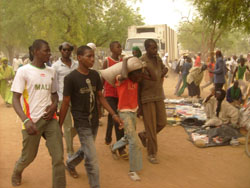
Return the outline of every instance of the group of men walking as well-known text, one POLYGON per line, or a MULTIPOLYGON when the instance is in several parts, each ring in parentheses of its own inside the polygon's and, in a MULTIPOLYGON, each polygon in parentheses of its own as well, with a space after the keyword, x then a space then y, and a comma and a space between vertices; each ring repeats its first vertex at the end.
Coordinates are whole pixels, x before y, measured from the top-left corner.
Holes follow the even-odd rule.
MULTIPOLYGON (((13 186, 20 186, 24 169, 33 161, 36 156, 41 137, 46 138, 46 145, 52 158, 52 165, 53 169, 52 178, 54 188, 61 188, 66 186, 65 175, 65 165, 68 172, 75 178, 79 177, 74 167, 84 160, 89 181, 90 187, 96 188, 100 187, 99 178, 99 170, 95 146, 94 142, 97 135, 99 123, 98 102, 110 113, 105 141, 108 146, 111 142, 112 126, 115 125, 117 137, 117 141, 127 139, 125 143, 129 144, 129 155, 125 150, 125 144, 115 148, 112 143, 111 153, 118 151, 120 156, 125 159, 129 157, 130 165, 129 176, 134 180, 138 180, 138 175, 136 172, 142 168, 142 159, 139 154, 141 149, 136 140, 141 139, 142 143, 147 149, 148 158, 149 162, 155 164, 159 163, 157 156, 158 147, 156 135, 166 126, 166 117, 164 101, 163 84, 163 79, 168 70, 163 64, 161 59, 157 53, 157 45, 155 41, 151 39, 145 41, 145 45, 146 53, 140 59, 148 64, 144 71, 141 69, 134 72, 127 72, 117 77, 117 83, 116 87, 106 86, 109 84, 104 80, 104 95, 102 81, 98 72, 92 69, 95 60, 94 50, 87 45, 82 46, 77 49, 77 62, 71 58, 73 47, 70 43, 64 42, 59 47, 62 57, 50 67, 45 65, 49 60, 51 54, 49 44, 45 41, 40 39, 34 41, 30 49, 31 58, 30 56, 31 63, 21 67, 17 71, 11 89, 13 93, 13 106, 17 114, 22 121, 23 149, 20 157, 15 165, 11 181, 13 186), (144 120, 145 130, 139 134, 139 138, 136 132, 136 123, 135 119, 138 108, 144 120), (61 127, 65 127, 63 133, 65 138, 67 151, 67 159, 64 165, 61 127), (81 146, 77 152, 74 152, 73 139, 77 132, 80 140, 81 146), (135 97, 129 104, 127 101, 128 97, 133 92, 135 97), (56 116, 59 115, 59 124, 56 116), (137 97, 138 95, 139 100, 134 101, 137 97), (57 109, 60 109, 59 114, 57 109), (73 124, 71 117, 73 117, 73 124)), ((110 44, 111 55, 104 63, 104 68, 114 65, 120 61, 121 49, 120 43, 116 41, 110 44)), ((137 55, 141 53, 135 48, 134 56, 139 60, 137 55)), ((123 62, 123 67, 126 67, 128 59, 123 62)))

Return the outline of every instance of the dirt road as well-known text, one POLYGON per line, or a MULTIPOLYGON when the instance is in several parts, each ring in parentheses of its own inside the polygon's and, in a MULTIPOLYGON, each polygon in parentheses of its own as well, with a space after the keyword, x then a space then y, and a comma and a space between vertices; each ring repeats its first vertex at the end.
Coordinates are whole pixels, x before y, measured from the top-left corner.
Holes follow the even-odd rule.
MULTIPOLYGON (((228 146, 222 147, 216 147, 201 149, 196 147, 187 140, 187 135, 182 127, 178 126, 174 127, 168 126, 158 135, 159 151, 158 155, 160 164, 155 165, 151 164, 147 161, 145 148, 143 148, 143 169, 139 174, 141 178, 141 182, 133 182, 127 175, 129 167, 128 161, 121 159, 115 161, 112 157, 108 146, 104 144, 104 137, 106 129, 106 116, 101 120, 104 125, 99 128, 96 144, 98 155, 100 170, 100 180, 102 188, 202 188, 250 188, 250 159, 245 154, 243 146, 235 147, 228 146)), ((12 187, 10 181, 11 176, 14 165, 20 154, 22 146, 21 139, 21 123, 14 111, 12 107, 7 109, 0 98, 0 188, 7 188, 12 187)), ((34 162, 24 170, 21 188, 51 188, 51 160, 44 142, 42 138, 38 154, 34 162)), ((67 188, 76 188, 89 187, 87 178, 83 163, 76 167, 80 177, 76 179, 71 178, 67 172, 67 188)), ((173 98, 173 94, 174 88, 177 78, 171 76, 165 80, 164 85, 166 96, 173 98)), ((74 140, 74 147, 77 151, 80 145, 77 136, 74 140)), ((138 123, 138 130, 143 130, 143 123, 139 118, 138 123)), ((205 90, 204 96, 209 90, 205 90)))

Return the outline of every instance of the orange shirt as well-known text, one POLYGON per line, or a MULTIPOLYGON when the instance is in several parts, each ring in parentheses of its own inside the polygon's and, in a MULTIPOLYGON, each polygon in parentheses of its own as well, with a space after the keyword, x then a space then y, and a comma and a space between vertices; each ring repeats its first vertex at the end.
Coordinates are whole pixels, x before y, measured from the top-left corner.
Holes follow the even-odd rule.
POLYGON ((116 81, 116 85, 118 96, 118 110, 121 111, 131 111, 135 112, 137 110, 138 104, 138 83, 135 83, 130 80, 131 79, 127 79, 121 82, 116 81))
POLYGON ((197 56, 195 62, 194 67, 200 67, 201 65, 201 60, 200 56, 197 56))
MULTIPOLYGON (((216 64, 211 62, 208 64, 208 68, 212 71, 214 71, 215 65, 216 64)), ((213 77, 214 75, 214 74, 209 72, 209 77, 213 77)))

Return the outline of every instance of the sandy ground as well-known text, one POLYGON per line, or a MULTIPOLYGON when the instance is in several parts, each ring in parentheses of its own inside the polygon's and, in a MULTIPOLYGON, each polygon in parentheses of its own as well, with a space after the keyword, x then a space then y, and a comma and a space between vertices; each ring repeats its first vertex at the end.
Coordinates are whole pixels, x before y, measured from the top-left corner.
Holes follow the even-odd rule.
MULTIPOLYGON (((148 162, 146 157, 147 155, 145 147, 142 149, 143 153, 143 169, 139 174, 141 178, 141 182, 134 182, 128 177, 129 163, 123 159, 115 160, 112 157, 108 146, 104 144, 104 137, 106 129, 106 117, 101 119, 104 125, 99 128, 96 144, 98 155, 100 170, 100 179, 101 187, 106 188, 151 188, 155 187, 160 188, 250 188, 250 182, 249 174, 250 170, 250 160, 245 154, 243 146, 233 147, 229 146, 221 147, 216 147, 201 149, 196 147, 187 140, 188 137, 183 128, 179 126, 167 126, 158 136, 159 150, 158 155, 160 164, 154 165, 148 162)), ((0 101, 0 188, 7 188, 12 187, 10 180, 12 172, 15 162, 20 155, 22 146, 21 139, 21 123, 19 119, 12 108, 6 108, 1 98, 0 101)), ((45 141, 41 139, 39 151, 35 161, 24 171, 21 188, 51 188, 51 160, 45 145, 45 141)), ((88 181, 83 163, 76 167, 79 174, 79 179, 73 179, 66 172, 67 183, 67 187, 72 188, 89 187, 88 181)), ((174 87, 177 81, 177 77, 171 75, 165 80, 164 85, 165 93, 167 97, 173 98, 174 87)), ((74 140, 74 147, 77 151, 80 145, 77 136, 74 140)), ((138 119, 138 131, 143 129, 143 123, 141 119, 138 119)), ((208 93, 208 89, 206 89, 202 96, 208 93)), ((187 90, 184 95, 187 95, 187 90)))

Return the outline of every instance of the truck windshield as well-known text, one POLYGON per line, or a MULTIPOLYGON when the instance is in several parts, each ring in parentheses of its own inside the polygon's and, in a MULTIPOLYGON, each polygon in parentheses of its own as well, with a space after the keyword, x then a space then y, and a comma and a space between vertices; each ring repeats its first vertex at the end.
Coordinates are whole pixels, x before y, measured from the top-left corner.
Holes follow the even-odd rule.
MULTIPOLYGON (((127 51, 131 51, 134 46, 138 46, 139 47, 141 51, 145 51, 144 45, 144 41, 148 38, 135 38, 131 39, 127 39, 125 47, 126 52, 127 51)), ((159 47, 159 41, 158 39, 154 39, 156 42, 159 47)))

